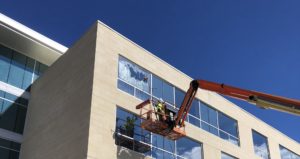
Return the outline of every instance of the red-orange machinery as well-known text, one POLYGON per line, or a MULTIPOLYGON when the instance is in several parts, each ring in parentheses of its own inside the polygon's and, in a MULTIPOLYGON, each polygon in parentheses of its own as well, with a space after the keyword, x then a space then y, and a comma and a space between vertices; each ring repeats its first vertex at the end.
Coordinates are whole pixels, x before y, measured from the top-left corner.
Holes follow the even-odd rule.
POLYGON ((135 108, 141 109, 141 113, 140 115, 144 120, 141 125, 141 127, 151 132, 159 134, 173 140, 176 140, 184 136, 185 136, 184 123, 189 112, 193 101, 197 92, 198 88, 199 88, 211 91, 227 96, 241 100, 246 101, 250 103, 266 109, 273 109, 293 114, 300 115, 300 101, 292 99, 282 97, 249 90, 242 89, 235 87, 203 80, 193 80, 190 84, 190 86, 187 92, 176 116, 175 122, 175 126, 172 130, 168 128, 168 124, 157 120, 153 119, 153 114, 158 112, 154 112, 151 100, 147 100, 140 104, 135 108), (142 111, 147 104, 149 107, 146 112, 142 111))
POLYGON ((186 135, 184 126, 175 126, 171 128, 169 127, 168 123, 159 120, 155 117, 158 115, 165 116, 163 117, 168 118, 168 115, 164 113, 156 112, 154 110, 153 104, 153 100, 148 99, 148 100, 145 101, 136 106, 136 109, 140 109, 140 117, 143 121, 141 124, 141 128, 142 128, 149 131, 153 133, 159 134, 168 138, 172 140, 175 140, 182 137, 186 135))

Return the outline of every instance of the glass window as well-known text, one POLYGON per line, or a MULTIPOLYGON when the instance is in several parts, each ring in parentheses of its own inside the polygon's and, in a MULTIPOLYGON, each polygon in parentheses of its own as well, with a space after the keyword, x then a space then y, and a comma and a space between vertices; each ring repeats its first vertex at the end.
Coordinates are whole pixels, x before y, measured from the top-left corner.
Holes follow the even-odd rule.
POLYGON ((281 159, 300 159, 300 155, 298 155, 295 153, 280 145, 280 147, 279 145, 280 149, 281 159))
POLYGON ((117 84, 119 89, 120 89, 132 95, 134 95, 134 87, 120 80, 118 80, 118 84, 117 84))
POLYGON ((269 154, 267 138, 259 133, 253 130, 252 131, 253 142, 255 154, 262 158, 263 159, 269 159, 269 154))
POLYGON ((218 114, 219 120, 220 136, 222 138, 229 141, 230 142, 237 145, 239 144, 238 138, 237 121, 224 114, 220 112, 218 114))
POLYGON ((175 104, 177 108, 181 108, 180 107, 183 101, 185 94, 184 92, 176 88, 175 89, 175 104))
POLYGON ((0 98, 6 99, 18 104, 22 105, 26 107, 28 104, 28 100, 17 96, 3 91, 1 89, 0 92, 0 98))
POLYGON ((141 128, 140 127, 141 119, 139 118, 135 115, 124 110, 120 108, 117 108, 116 129, 116 144, 138 152, 143 153, 146 155, 150 153, 151 148, 148 144, 152 143, 151 142, 150 132, 147 131, 141 128))
POLYGON ((174 159, 176 158, 175 154, 164 151, 156 148, 153 148, 152 155, 153 158, 158 159, 174 159))
POLYGON ((148 100, 146 99, 150 99, 150 95, 140 90, 136 89, 136 90, 135 94, 136 92, 135 96, 143 101, 148 100))
POLYGON ((190 139, 185 137, 181 138, 176 141, 176 149, 177 155, 178 155, 187 159, 201 159, 202 157, 202 146, 201 144, 190 139))
POLYGON ((45 71, 47 67, 47 66, 36 61, 20 53, 14 51, 1 45, 0 46, 0 81, 4 82, 22 89, 26 90, 37 77, 41 75, 41 73, 45 71))
POLYGON ((165 101, 171 104, 174 104, 174 92, 173 85, 172 87, 169 83, 163 82, 163 93, 162 91, 163 98, 165 101))
POLYGON ((12 50, 9 49, 1 45, 0 46, 0 81, 7 82, 9 71, 12 55, 12 50))
POLYGON ((19 157, 19 153, 21 144, 6 140, 0 138, 0 154, 1 158, 6 159, 18 159, 19 157))
POLYGON ((162 135, 153 134, 152 137, 153 146, 163 149, 169 152, 174 153, 175 149, 175 142, 172 140, 170 140, 161 136, 162 135))
POLYGON ((34 72, 34 80, 35 80, 39 77, 45 72, 48 67, 48 66, 43 64, 39 62, 36 62, 36 64, 34 72))
POLYGON ((216 135, 218 135, 218 125, 217 112, 216 110, 211 108, 205 104, 202 104, 201 102, 201 117, 202 121, 201 125, 203 129, 216 135))
POLYGON ((188 122, 198 127, 200 127, 200 119, 194 117, 190 115, 188 117, 188 122))
POLYGON ((140 67, 136 65, 124 58, 120 56, 119 58, 118 75, 120 79, 136 87, 141 90, 146 91, 144 92, 150 93, 150 73, 149 73, 140 67))
POLYGON ((31 84, 34 81, 32 81, 33 79, 32 75, 33 77, 34 65, 35 61, 33 59, 29 58, 27 58, 26 65, 25 67, 23 81, 22 86, 21 88, 26 90, 31 84))
POLYGON ((153 96, 155 96, 157 98, 163 98, 163 81, 158 77, 154 75, 152 77, 152 92, 153 96))
POLYGON ((221 159, 238 159, 232 156, 222 152, 221 155, 221 159))
POLYGON ((200 117, 199 110, 200 112, 199 107, 199 101, 197 100, 193 100, 190 110, 189 114, 190 114, 198 118, 200 118, 200 117))
POLYGON ((219 125, 220 129, 225 131, 236 137, 238 136, 237 131, 237 121, 233 119, 222 113, 219 113, 219 125))
POLYGON ((14 53, 12 59, 11 67, 10 67, 8 79, 8 84, 10 84, 19 88, 23 87, 22 86, 23 79, 25 67, 26 61, 26 56, 23 55, 18 53, 14 53))
POLYGON ((0 128, 1 128, 12 131, 22 134, 23 132, 24 125, 26 116, 26 111, 27 109, 23 106, 18 105, 20 104, 13 103, 9 101, 2 99, 0 99, 0 122, 0 128))
POLYGON ((165 101, 171 104, 174 104, 174 93, 173 86, 154 75, 152 77, 152 86, 153 84, 152 91, 153 95, 159 99, 160 98, 161 98, 165 101))

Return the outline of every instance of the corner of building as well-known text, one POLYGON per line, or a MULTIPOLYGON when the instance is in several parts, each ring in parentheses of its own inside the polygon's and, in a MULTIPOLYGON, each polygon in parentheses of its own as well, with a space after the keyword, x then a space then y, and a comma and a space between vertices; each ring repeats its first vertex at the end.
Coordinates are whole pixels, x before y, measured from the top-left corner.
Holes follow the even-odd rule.
POLYGON ((97 31, 97 26, 95 23, 82 37, 45 72, 43 76, 36 81, 32 86, 31 97, 27 114, 24 134, 24 138, 20 155, 20 159, 52 159, 79 158, 77 159, 87 158, 90 115, 94 70, 94 66, 97 31))

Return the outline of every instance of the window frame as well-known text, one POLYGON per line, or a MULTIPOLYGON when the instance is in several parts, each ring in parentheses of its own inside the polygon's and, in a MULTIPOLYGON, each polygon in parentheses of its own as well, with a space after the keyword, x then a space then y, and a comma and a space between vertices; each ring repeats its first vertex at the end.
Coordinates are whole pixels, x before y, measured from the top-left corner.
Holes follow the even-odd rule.
MULTIPOLYGON (((252 129, 251 133, 252 131, 252 143, 254 152, 256 156, 258 156, 255 150, 254 137, 254 133, 258 134, 259 135, 264 138, 265 138, 266 142, 266 146, 268 155, 268 158, 266 159, 270 159, 271 158, 270 153, 269 146, 269 142, 268 137, 259 132, 254 129, 252 129)), ((263 158, 260 156, 259 156, 259 157, 263 158)), ((259 150, 262 151, 264 150, 259 150)))

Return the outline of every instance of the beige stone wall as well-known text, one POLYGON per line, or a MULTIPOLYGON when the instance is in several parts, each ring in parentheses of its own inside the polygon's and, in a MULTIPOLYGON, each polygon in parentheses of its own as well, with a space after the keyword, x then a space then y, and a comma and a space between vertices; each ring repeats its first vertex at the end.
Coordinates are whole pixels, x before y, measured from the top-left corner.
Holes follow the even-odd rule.
POLYGON ((36 81, 32 87, 31 96, 28 109, 26 123, 24 133, 24 140, 22 144, 20 158, 25 159, 80 159, 87 158, 89 128, 91 100, 95 50, 96 32, 96 25, 94 25, 89 32, 84 35, 69 51, 62 56, 47 70, 43 76, 36 81))
MULTIPOLYGON (((122 107, 130 111, 138 114, 138 110, 135 110, 135 106, 142 101, 117 89, 118 59, 119 55, 123 56, 169 82, 182 90, 187 90, 191 78, 179 71, 122 36, 103 24, 99 23, 97 37, 97 43, 95 63, 95 72, 93 90, 91 118, 89 145, 89 149, 88 153, 91 158, 118 158, 119 150, 114 143, 113 133, 115 128, 116 110, 117 105, 122 107)), ((188 136, 203 143, 204 158, 209 159, 220 158, 222 151, 232 155, 241 159, 260 159, 254 153, 252 138, 252 128, 268 137, 269 145, 272 159, 280 159, 279 148, 279 143, 287 147, 300 155, 300 147, 299 143, 295 142, 276 130, 215 93, 202 90, 201 89, 197 95, 198 98, 235 119, 238 120, 240 141, 241 146, 237 146, 192 125, 188 124, 186 128, 188 136)))

